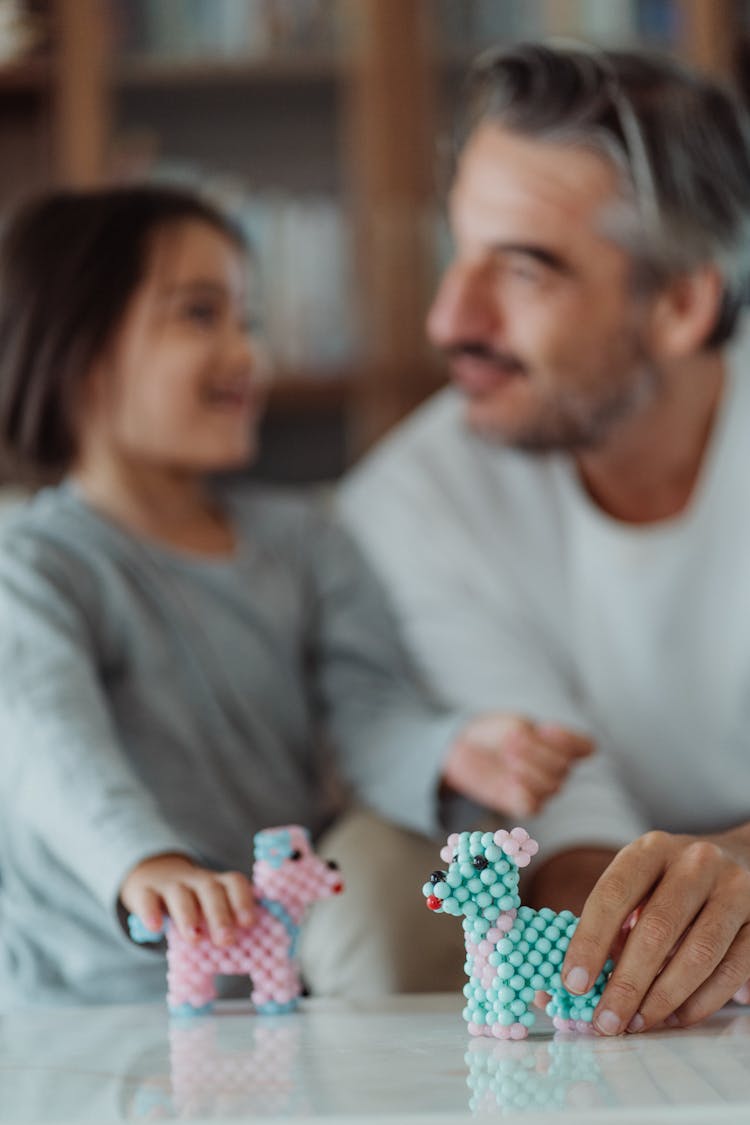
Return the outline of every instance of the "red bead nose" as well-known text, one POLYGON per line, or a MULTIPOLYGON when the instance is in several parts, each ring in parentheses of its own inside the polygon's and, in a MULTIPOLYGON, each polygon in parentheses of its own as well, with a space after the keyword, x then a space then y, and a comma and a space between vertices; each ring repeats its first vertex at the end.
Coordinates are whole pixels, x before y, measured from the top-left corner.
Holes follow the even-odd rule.
POLYGON ((431 910, 436 910, 440 908, 441 904, 441 900, 437 896, 433 895, 429 895, 426 899, 426 903, 427 907, 431 910))
POLYGON ((334 885, 332 889, 334 894, 339 894, 343 892, 344 888, 343 883, 339 882, 334 885))

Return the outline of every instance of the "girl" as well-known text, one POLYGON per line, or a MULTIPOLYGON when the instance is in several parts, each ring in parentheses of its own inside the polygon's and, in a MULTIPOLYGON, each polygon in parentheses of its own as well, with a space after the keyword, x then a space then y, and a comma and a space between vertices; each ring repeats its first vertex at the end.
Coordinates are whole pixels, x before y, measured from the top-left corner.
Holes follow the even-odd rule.
POLYGON ((127 940, 116 913, 131 910, 156 930, 166 911, 186 937, 205 924, 216 942, 231 942, 234 925, 252 920, 253 891, 245 875, 252 833, 263 826, 300 821, 317 836, 342 807, 331 795, 331 769, 318 751, 322 726, 335 754, 337 773, 368 806, 425 834, 438 831, 441 777, 513 815, 537 805, 558 788, 573 759, 589 750, 587 743, 489 716, 469 724, 426 700, 413 683, 379 589, 343 534, 311 503, 255 487, 219 486, 213 474, 246 465, 255 452, 263 392, 262 366, 247 315, 247 254, 232 224, 207 203, 174 189, 147 187, 52 195, 25 208, 7 228, 0 267, 0 454, 13 473, 61 478, 6 520, 0 540, 0 1006, 43 1000, 86 1002, 149 999, 164 992, 160 959, 127 940))

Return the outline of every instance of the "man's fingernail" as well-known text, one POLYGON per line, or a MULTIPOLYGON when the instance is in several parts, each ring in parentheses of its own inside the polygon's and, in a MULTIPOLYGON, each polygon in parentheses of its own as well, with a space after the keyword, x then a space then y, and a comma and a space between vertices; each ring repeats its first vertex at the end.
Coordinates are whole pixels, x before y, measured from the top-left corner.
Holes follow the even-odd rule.
POLYGON ((636 1013, 631 1020, 627 1027, 627 1031, 630 1033, 636 1033, 642 1030, 645 1025, 645 1021, 643 1017, 640 1013, 636 1013))
POLYGON ((665 1025, 669 1027, 680 1027, 680 1021, 678 1017, 675 1013, 671 1013, 664 1021, 665 1025))
POLYGON ((218 931, 218 939, 221 944, 229 944, 233 940, 234 934, 232 928, 224 926, 218 931))
POLYGON ((250 925, 253 920, 253 915, 251 911, 244 910, 240 912, 239 917, 239 921, 244 925, 250 925))
POLYGON ((606 1035, 615 1035, 619 1033, 621 1029, 621 1022, 620 1017, 610 1010, 604 1010, 597 1014, 595 1021, 595 1025, 599 1031, 606 1035))
POLYGON ((575 993, 583 993, 587 991, 589 978, 586 970, 581 967, 574 967, 567 974, 565 980, 565 986, 568 991, 575 993))
POLYGON ((735 1002, 742 1004, 750 1004, 750 983, 746 983, 737 992, 734 997, 735 1002))

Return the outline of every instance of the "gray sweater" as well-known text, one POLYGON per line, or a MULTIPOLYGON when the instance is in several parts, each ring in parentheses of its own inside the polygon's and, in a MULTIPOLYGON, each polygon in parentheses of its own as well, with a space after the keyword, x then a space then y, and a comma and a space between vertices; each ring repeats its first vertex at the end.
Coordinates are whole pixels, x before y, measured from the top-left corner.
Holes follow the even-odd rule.
POLYGON ((209 866, 249 871, 253 832, 264 826, 298 821, 318 833, 332 817, 331 767, 319 750, 324 730, 340 774, 361 800, 401 823, 429 833, 438 831, 436 790, 441 761, 459 720, 426 700, 407 665, 380 589, 347 537, 313 503, 260 489, 229 491, 224 498, 237 528, 239 547, 231 559, 207 560, 136 539, 86 506, 70 485, 44 491, 4 522, 0 545, 0 1008, 36 1002, 111 1002, 152 998, 164 994, 164 968, 159 958, 126 940, 117 919, 117 890, 128 871, 147 855, 182 850, 209 866))

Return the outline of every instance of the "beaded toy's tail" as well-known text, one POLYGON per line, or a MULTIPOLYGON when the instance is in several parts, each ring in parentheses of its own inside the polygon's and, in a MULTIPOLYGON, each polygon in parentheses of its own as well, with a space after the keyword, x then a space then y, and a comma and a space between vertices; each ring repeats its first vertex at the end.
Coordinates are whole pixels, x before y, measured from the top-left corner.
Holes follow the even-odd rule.
POLYGON ((129 914, 127 920, 128 930, 131 940, 139 944, 143 944, 158 943, 166 936, 166 920, 158 931, 154 931, 147 928, 140 918, 134 914, 129 914))

